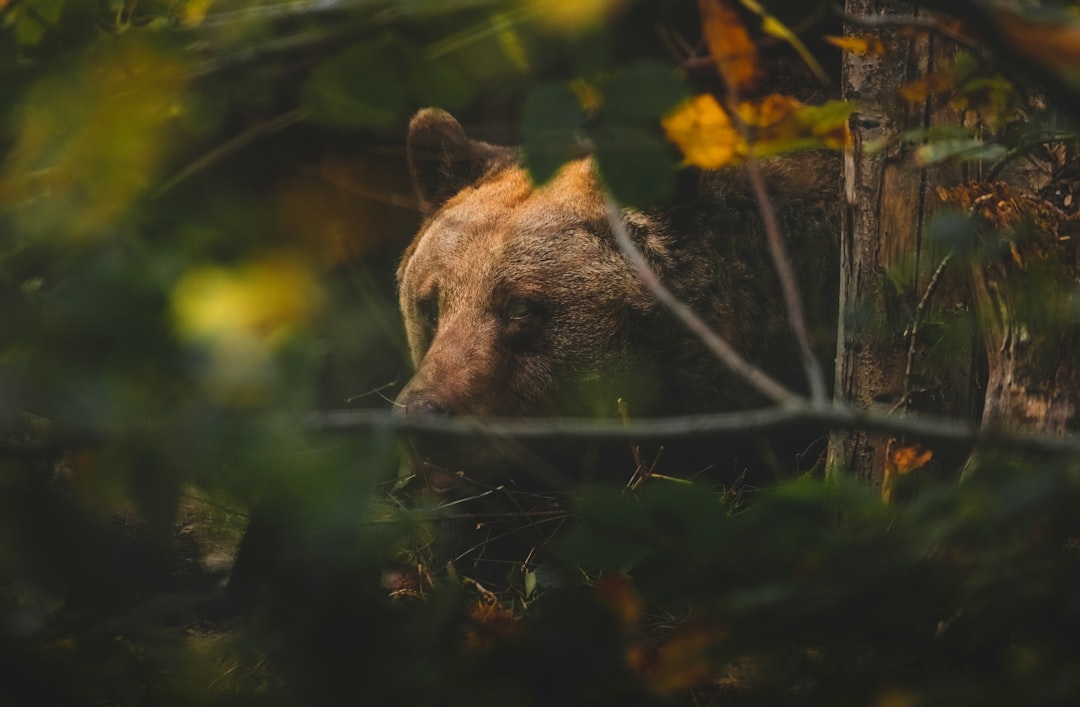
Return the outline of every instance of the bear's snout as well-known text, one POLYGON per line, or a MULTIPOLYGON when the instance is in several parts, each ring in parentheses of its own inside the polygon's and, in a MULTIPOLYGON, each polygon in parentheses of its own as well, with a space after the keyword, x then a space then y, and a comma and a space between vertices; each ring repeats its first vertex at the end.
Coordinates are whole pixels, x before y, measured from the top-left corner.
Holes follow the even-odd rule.
POLYGON ((431 394, 422 392, 410 395, 406 392, 397 402, 397 410, 409 418, 451 417, 454 413, 448 404, 438 399, 431 394))

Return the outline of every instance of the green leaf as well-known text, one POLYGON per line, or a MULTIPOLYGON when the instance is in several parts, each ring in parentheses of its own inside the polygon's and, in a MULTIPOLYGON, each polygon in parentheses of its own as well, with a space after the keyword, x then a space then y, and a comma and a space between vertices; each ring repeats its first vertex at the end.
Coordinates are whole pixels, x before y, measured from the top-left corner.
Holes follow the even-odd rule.
MULTIPOLYGON (((437 106, 452 112, 463 108, 474 93, 473 86, 456 66, 444 60, 421 59, 409 73, 408 84, 410 97, 416 105, 428 105, 437 106)), ((424 56, 419 48, 402 47, 401 57, 411 59, 424 56)))
POLYGON ((14 21, 14 32, 17 43, 26 46, 32 46, 38 44, 43 37, 46 29, 45 25, 35 17, 23 12, 18 15, 14 21))
POLYGON ((320 65, 304 85, 302 92, 302 104, 309 118, 318 123, 342 127, 366 127, 378 130, 389 130, 401 123, 408 109, 407 75, 408 67, 400 61, 390 42, 381 41, 350 48, 320 65))
POLYGON ((914 153, 915 161, 920 165, 924 166, 941 162, 952 159, 994 161, 1005 155, 1007 151, 1005 147, 998 144, 988 144, 975 138, 945 140, 928 143, 917 148, 914 153))
POLYGON ((525 100, 521 121, 521 129, 526 167, 536 184, 543 184, 554 176, 560 166, 573 157, 578 145, 578 131, 581 125, 582 113, 577 98, 567 85, 560 83, 548 83, 536 88, 525 100))
POLYGON ((671 194, 674 184, 673 161, 665 143, 651 133, 643 129, 618 125, 605 125, 599 127, 593 132, 600 172, 607 186, 618 201, 628 205, 644 206, 662 200, 671 194))
POLYGON ((62 16, 63 0, 30 0, 10 8, 8 15, 4 17, 3 26, 13 25, 16 42, 24 46, 30 46, 37 45, 42 39, 49 26, 55 26, 62 16))
POLYGON ((643 62, 631 66, 617 75, 604 89, 604 104, 606 113, 614 122, 654 121, 688 98, 690 92, 683 79, 668 66, 657 62, 643 62))

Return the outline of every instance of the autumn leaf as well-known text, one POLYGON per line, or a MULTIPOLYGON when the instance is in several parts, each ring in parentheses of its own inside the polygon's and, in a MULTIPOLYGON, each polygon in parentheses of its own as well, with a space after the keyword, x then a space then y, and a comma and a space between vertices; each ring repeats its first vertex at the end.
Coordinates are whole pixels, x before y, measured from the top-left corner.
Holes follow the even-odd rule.
POLYGON ((794 49, 802 60, 822 83, 827 85, 829 81, 828 75, 796 33, 769 12, 756 0, 740 0, 741 4, 759 16, 761 20, 761 29, 765 34, 782 40, 794 49))
POLYGON ((213 0, 189 0, 184 7, 182 22, 183 26, 188 27, 195 27, 202 23, 206 16, 209 10, 213 0))
POLYGON ((715 622, 703 620, 681 626, 670 635, 653 645, 635 644, 628 653, 628 658, 633 669, 643 676, 650 689, 657 694, 666 695, 714 682, 719 676, 722 668, 713 657, 716 646, 727 637, 728 633, 725 627, 715 622))
POLYGON ((915 80, 906 83, 900 87, 899 91, 901 96, 906 102, 914 104, 925 100, 931 97, 950 93, 956 89, 956 75, 950 70, 934 72, 915 80))
MULTIPOLYGON (((846 123, 855 106, 849 103, 834 101, 818 106, 808 106, 788 96, 773 94, 759 101, 740 103, 736 112, 752 137, 752 151, 755 156, 766 156, 812 147, 843 148, 846 143, 846 123)), ((668 138, 679 147, 688 163, 706 169, 715 169, 742 161, 752 152, 746 140, 714 97, 709 94, 702 94, 688 101, 662 119, 662 125, 668 138)))
POLYGON ((702 94, 687 102, 663 118, 661 122, 667 137, 678 146, 688 163, 706 169, 716 169, 743 159, 747 151, 745 142, 731 123, 726 113, 711 94, 702 94))
POLYGON ((588 114, 594 113, 602 107, 603 98, 599 90, 594 83, 581 78, 577 78, 570 82, 569 87, 576 96, 583 111, 588 114))
POLYGON ((323 303, 323 294, 315 275, 299 258, 283 253, 275 253, 235 267, 209 265, 192 268, 181 277, 173 289, 171 300, 174 327, 179 338, 193 347, 203 350, 207 356, 207 364, 198 372, 210 393, 229 401, 248 402, 257 401, 275 373, 273 355, 313 318, 323 303))
POLYGON ((521 626, 513 611, 502 606, 493 595, 481 594, 468 610, 469 626, 466 630, 466 644, 472 647, 480 647, 488 645, 495 640, 510 638, 519 634, 521 630, 521 626))
POLYGON ((740 93, 748 93, 752 91, 756 83, 759 71, 756 47, 735 9, 726 0, 699 0, 703 31, 706 43, 719 73, 730 88, 740 93))
POLYGON ((553 30, 573 32, 579 32, 596 26, 615 13, 625 0, 524 0, 526 7, 532 10, 535 18, 538 23, 553 30))
POLYGON ((1061 78, 1074 86, 1080 86, 1080 23, 1073 14, 1063 11, 1043 11, 1038 17, 1030 15, 1030 10, 1010 7, 1004 3, 996 3, 990 14, 1002 38, 1013 52, 1061 78))
POLYGON ((890 438, 886 447, 885 469, 882 487, 882 499, 887 503, 892 501, 896 477, 906 475, 926 465, 933 458, 933 452, 918 445, 899 446, 894 438, 890 438))
POLYGON ((634 630, 639 624, 644 607, 644 602, 641 596, 626 579, 620 576, 611 574, 605 574, 597 582, 596 589, 602 601, 613 609, 623 629, 627 631, 634 630))
POLYGON ((879 37, 870 35, 864 36, 849 36, 824 36, 825 41, 843 50, 854 54, 876 56, 884 56, 887 52, 885 45, 879 37))
POLYGON ((191 105, 186 96, 186 68, 176 55, 164 51, 140 37, 126 37, 88 51, 70 68, 43 76, 21 97, 19 110, 11 112, 10 148, 0 168, 0 211, 9 207, 17 228, 30 232, 70 237, 108 237, 123 231, 115 226, 159 175, 174 147, 175 130, 191 105))
POLYGON ((798 109, 798 121, 806 130, 808 135, 818 142, 820 146, 830 149, 846 149, 850 142, 850 134, 848 130, 848 120, 857 106, 852 102, 835 100, 819 105, 805 105, 798 109))
POLYGON ((491 23, 496 32, 496 38, 503 53, 517 70, 526 74, 530 68, 528 54, 521 36, 508 16, 503 13, 494 13, 491 18, 491 23))

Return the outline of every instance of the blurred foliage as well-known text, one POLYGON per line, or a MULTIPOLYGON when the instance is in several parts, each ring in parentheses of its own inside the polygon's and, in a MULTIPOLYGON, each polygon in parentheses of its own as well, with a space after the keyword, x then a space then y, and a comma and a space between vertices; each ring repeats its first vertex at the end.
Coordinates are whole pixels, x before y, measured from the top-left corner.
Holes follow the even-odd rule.
MULTIPOLYGON (((1080 691, 1073 639, 1079 628, 1075 463, 984 456, 985 474, 897 505, 883 505, 878 492, 805 479, 748 497, 654 479, 639 491, 587 488, 552 510, 556 522, 579 518, 542 567, 512 568, 509 594, 497 597, 465 575, 399 585, 391 574, 443 519, 404 507, 389 493, 398 463, 395 441, 375 430, 330 438, 307 429, 304 416, 312 407, 386 406, 380 392, 406 380, 408 362, 393 300, 393 266, 418 218, 403 168, 403 129, 412 111, 429 104, 449 108, 487 140, 522 143, 532 175, 542 182, 569 156, 592 148, 610 189, 628 204, 654 201, 675 188, 680 160, 692 162, 703 138, 676 152, 659 120, 718 91, 715 61, 695 62, 696 2, 353 0, 266 3, 251 0, 0 0, 0 127, 0 704, 661 704, 668 703, 1065 704, 1080 691)), ((834 142, 850 106, 777 102, 788 93, 747 83, 745 123, 763 130, 762 154, 834 142)), ((1021 106, 994 68, 967 57, 947 80, 924 88, 995 106, 1004 127, 1018 109, 1030 112, 1025 128, 996 134, 1008 157, 1047 140, 1041 107, 1021 106)), ((798 56, 810 51, 789 31, 820 15, 817 4, 706 3, 746 20, 752 40, 769 37, 798 56)), ((924 161, 971 155, 930 134, 924 161)), ((1071 81, 1074 67, 1041 50, 1030 57, 1071 81)), ((752 140, 725 123, 727 153, 745 155, 752 140)), ((1070 47, 1076 15, 1055 25, 1055 41, 1070 47)), ((1030 48, 1025 24, 1008 38, 1030 48)), ((986 135, 970 129, 961 138, 984 146, 986 135)), ((895 498, 903 499, 907 475, 896 478, 895 498)))

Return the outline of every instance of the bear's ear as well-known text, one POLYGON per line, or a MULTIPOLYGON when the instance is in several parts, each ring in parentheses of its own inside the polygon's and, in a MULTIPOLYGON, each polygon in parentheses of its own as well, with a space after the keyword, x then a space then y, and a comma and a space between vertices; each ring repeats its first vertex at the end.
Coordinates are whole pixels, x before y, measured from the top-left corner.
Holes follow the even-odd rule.
POLYGON ((406 144, 408 166, 423 213, 430 214, 461 189, 476 182, 492 167, 511 164, 516 159, 516 151, 511 148, 501 147, 470 139, 455 118, 448 113, 439 109, 427 108, 419 111, 410 122, 406 144))

